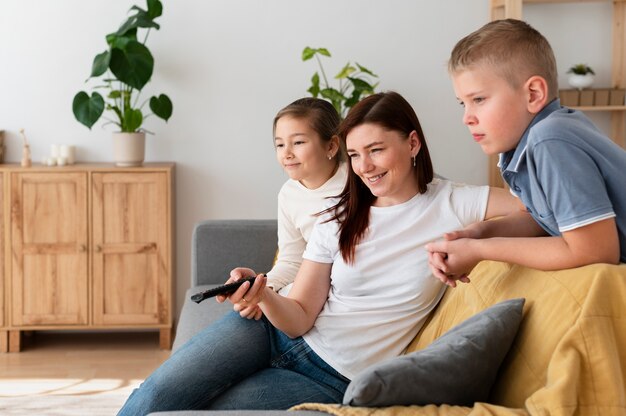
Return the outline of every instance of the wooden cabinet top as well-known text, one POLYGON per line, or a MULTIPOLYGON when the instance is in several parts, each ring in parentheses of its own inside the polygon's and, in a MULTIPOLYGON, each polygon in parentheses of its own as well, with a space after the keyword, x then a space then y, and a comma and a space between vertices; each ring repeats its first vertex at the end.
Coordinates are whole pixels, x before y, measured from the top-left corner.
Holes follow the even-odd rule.
POLYGON ((23 167, 18 163, 10 163, 0 164, 0 172, 5 171, 17 171, 24 172, 33 171, 42 172, 40 171, 64 173, 65 172, 81 171, 134 172, 157 171, 168 171, 173 169, 175 165, 173 162, 152 162, 145 163, 141 166, 133 167, 119 167, 112 163, 77 163, 72 165, 58 166, 48 166, 41 164, 35 163, 30 167, 23 167))

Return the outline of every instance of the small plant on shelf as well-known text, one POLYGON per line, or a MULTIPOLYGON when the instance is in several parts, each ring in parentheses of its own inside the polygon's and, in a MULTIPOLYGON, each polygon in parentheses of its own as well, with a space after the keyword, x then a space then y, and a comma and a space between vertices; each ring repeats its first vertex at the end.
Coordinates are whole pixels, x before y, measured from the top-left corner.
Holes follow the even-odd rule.
POLYGON ((595 75, 595 73, 592 68, 585 64, 577 64, 571 67, 570 67, 567 73, 570 73, 579 75, 583 75, 590 74, 595 75))
POLYGON ((594 77, 595 73, 592 68, 585 64, 577 64, 569 68, 567 72, 569 74, 568 78, 568 82, 570 85, 572 87, 579 90, 590 87, 594 81, 594 77))
POLYGON ((315 57, 317 61, 322 76, 323 84, 320 84, 320 74, 316 71, 311 79, 311 85, 307 91, 314 97, 318 97, 318 95, 332 103, 340 117, 343 119, 351 107, 357 103, 363 98, 374 93, 378 83, 373 83, 373 79, 378 78, 378 76, 368 69, 357 63, 353 64, 349 62, 344 66, 334 78, 339 81, 338 88, 331 87, 319 56, 331 57, 330 52, 325 48, 315 48, 305 47, 302 53, 302 61, 306 61, 315 57))

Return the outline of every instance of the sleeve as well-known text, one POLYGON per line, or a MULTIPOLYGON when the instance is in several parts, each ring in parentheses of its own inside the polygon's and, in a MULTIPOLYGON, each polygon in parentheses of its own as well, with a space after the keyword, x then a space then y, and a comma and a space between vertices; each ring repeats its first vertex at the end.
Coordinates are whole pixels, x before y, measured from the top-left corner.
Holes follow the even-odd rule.
POLYGON ((536 213, 540 218, 555 221, 560 232, 568 231, 602 220, 616 216, 613 209, 602 173, 598 168, 595 161, 587 151, 580 146, 561 139, 551 139, 542 141, 528 150, 528 159, 529 175, 534 175, 538 186, 531 191, 543 194, 538 197, 533 196, 536 213))
POLYGON ((306 246, 306 242, 301 233, 296 227, 292 219, 288 214, 289 208, 289 202, 282 193, 279 193, 278 200, 278 212, 277 216, 278 234, 278 252, 276 261, 271 271, 267 273, 268 279, 267 285, 272 287, 276 291, 293 282, 302 262, 302 254, 306 246))
POLYGON ((464 227, 476 222, 484 220, 486 212, 489 194, 489 186, 478 186, 452 183, 451 203, 456 216, 464 227))
POLYGON ((339 250, 338 243, 338 225, 335 221, 326 222, 329 216, 325 215, 319 217, 315 224, 302 258, 320 263, 333 263, 336 256, 339 250))

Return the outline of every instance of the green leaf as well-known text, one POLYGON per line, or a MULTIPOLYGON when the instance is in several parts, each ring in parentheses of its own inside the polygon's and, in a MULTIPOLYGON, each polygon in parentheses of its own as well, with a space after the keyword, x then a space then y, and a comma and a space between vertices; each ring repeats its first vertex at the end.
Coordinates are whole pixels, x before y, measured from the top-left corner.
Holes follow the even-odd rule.
POLYGON ((347 109, 348 107, 348 109, 352 107, 360 101, 361 93, 361 92, 355 89, 354 91, 353 89, 352 96, 348 99, 346 100, 344 104, 347 109))
POLYGON ((373 77, 378 78, 378 76, 368 69, 364 67, 357 63, 356 64, 360 71, 365 73, 373 77))
POLYGON ((350 63, 347 63, 342 69, 335 77, 335 79, 343 79, 348 77, 348 76, 356 71, 356 68, 350 65, 350 63))
MULTIPOLYGON (((125 49, 129 42, 137 41, 136 37, 129 36, 128 32, 125 36, 119 36, 116 34, 111 34, 107 35, 107 41, 111 48, 125 49)), ((135 33, 136 35, 136 30, 135 33)))
POLYGON ((320 91, 321 96, 328 99, 332 101, 340 101, 342 102, 347 98, 337 90, 333 88, 325 88, 320 91))
POLYGON ((110 54, 108 50, 98 55, 94 58, 90 77, 97 77, 105 73, 108 68, 110 59, 110 54))
POLYGON ((148 14, 151 19, 157 18, 158 17, 162 15, 162 9, 163 11, 162 3, 158 0, 147 0, 148 10, 148 14))
POLYGON ((312 96, 316 98, 318 96, 320 89, 319 82, 320 80, 319 75, 316 71, 311 79, 311 87, 306 91, 310 92, 312 96))
POLYGON ((331 55, 329 51, 325 48, 319 48, 315 50, 317 51, 316 52, 322 55, 329 57, 331 57, 331 55))
POLYGON ((348 79, 353 85, 354 91, 373 93, 373 87, 367 82, 361 79, 352 77, 348 77, 348 79))
MULTIPOLYGON (((137 13, 133 15, 128 17, 126 21, 121 25, 115 34, 117 36, 126 36, 130 32, 137 29, 138 27, 147 28, 153 28, 158 29, 161 27, 153 21, 148 12, 136 6, 132 6, 131 10, 137 10, 137 13)), ((135 36, 136 38, 136 31, 135 36)))
POLYGON ((110 68, 112 72, 118 80, 140 91, 150 79, 153 71, 154 63, 153 57, 147 47, 136 41, 129 41, 125 49, 113 48, 111 52, 110 68))
POLYGON ((113 90, 108 94, 108 98, 113 99, 117 99, 121 97, 121 95, 122 95, 120 90, 113 90))
POLYGON ((122 126, 122 132, 134 132, 141 126, 143 119, 141 111, 137 109, 128 108, 124 112, 124 118, 122 126))
POLYGON ((306 61, 310 59, 314 56, 316 52, 315 49, 313 49, 309 47, 305 47, 302 53, 302 61, 306 61))
POLYGON ((167 95, 161 94, 159 97, 153 96, 150 100, 149 104, 150 108, 155 115, 163 119, 167 122, 171 116, 173 111, 173 106, 171 101, 167 95))
POLYGON ((76 119, 81 123, 90 129, 97 122, 104 110, 104 99, 99 93, 95 92, 90 97, 86 92, 82 91, 77 93, 73 100, 72 108, 76 119))

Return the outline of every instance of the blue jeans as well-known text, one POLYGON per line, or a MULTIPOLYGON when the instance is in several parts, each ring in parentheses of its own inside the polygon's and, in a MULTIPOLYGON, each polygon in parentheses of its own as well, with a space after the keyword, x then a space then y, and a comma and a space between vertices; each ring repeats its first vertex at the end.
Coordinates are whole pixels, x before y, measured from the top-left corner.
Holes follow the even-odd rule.
POLYGON ((118 414, 136 416, 158 411, 208 409, 212 410, 257 409, 286 409, 302 402, 340 403, 349 381, 316 355, 301 337, 291 339, 275 328, 264 318, 258 321, 241 318, 237 313, 231 312, 190 339, 140 385, 131 395, 118 414))

